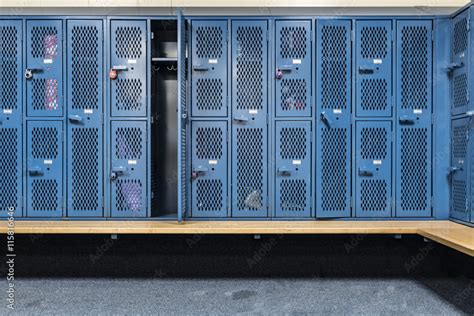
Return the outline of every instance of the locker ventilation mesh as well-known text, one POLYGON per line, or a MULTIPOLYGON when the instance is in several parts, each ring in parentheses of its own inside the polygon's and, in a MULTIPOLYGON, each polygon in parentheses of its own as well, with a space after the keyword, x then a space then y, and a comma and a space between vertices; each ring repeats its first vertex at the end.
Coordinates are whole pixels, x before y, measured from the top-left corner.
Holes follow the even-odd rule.
POLYGON ((282 180, 280 183, 280 209, 283 211, 303 211, 307 209, 307 198, 306 194, 308 190, 306 181, 302 179, 293 179, 289 180, 282 180))
POLYGON ((32 93, 33 91, 32 100, 32 105, 34 110, 41 110, 52 111, 57 109, 59 105, 58 100, 59 96, 58 89, 58 83, 56 79, 34 78, 32 80, 32 93))
POLYGON ((401 128, 401 206, 403 210, 417 210, 421 211, 426 209, 428 197, 428 166, 427 162, 428 156, 428 130, 425 128, 401 128))
POLYGON ((388 139, 387 130, 384 128, 363 128, 361 132, 361 155, 362 159, 385 159, 387 155, 387 145, 388 139))
POLYGON ((223 140, 224 134, 222 128, 212 127, 199 127, 196 132, 196 155, 198 159, 221 159, 223 152, 223 140))
POLYGON ((140 211, 142 208, 142 199, 143 191, 142 182, 137 179, 117 179, 116 182, 116 204, 115 206, 117 211, 140 211))
POLYGON ((143 82, 139 79, 120 79, 120 78, 114 81, 116 83, 115 94, 116 101, 115 104, 116 108, 120 111, 140 111, 142 106, 143 88, 143 82))
POLYGON ((349 34, 348 30, 343 26, 323 26, 321 35, 322 47, 321 56, 322 60, 321 71, 321 80, 322 108, 337 109, 346 109, 349 99, 347 86, 348 72, 348 49, 347 42, 349 34))
POLYGON ((40 127, 32 129, 32 139, 31 141, 32 155, 34 159, 56 159, 59 153, 58 142, 59 144, 59 134, 57 129, 52 127, 40 127))
POLYGON ((322 180, 322 209, 325 211, 345 210, 347 206, 348 182, 349 180, 347 176, 348 166, 348 161, 350 158, 347 154, 347 136, 348 131, 344 128, 321 128, 322 146, 322 158, 321 162, 322 166, 321 174, 322 180))
POLYGON ((281 109, 286 111, 289 110, 293 110, 300 111, 306 109, 307 97, 307 84, 305 79, 282 79, 281 82, 281 109))
POLYGON ((72 206, 73 210, 96 210, 99 206, 99 145, 99 132, 98 128, 73 128, 71 145, 72 151, 72 172, 71 176, 72 180, 72 206))
POLYGON ((468 85, 467 74, 465 73, 462 74, 454 77, 453 82, 453 104, 454 108, 458 108, 462 107, 467 106, 468 102, 468 90, 467 83, 468 85))
POLYGON ((305 159, 308 150, 307 145, 307 131, 303 128, 298 128, 288 127, 280 129, 280 157, 283 159, 305 159))
POLYGON ((126 27, 117 27, 115 31, 115 38, 116 42, 115 46, 116 50, 116 55, 118 58, 129 59, 137 59, 141 57, 142 53, 142 37, 143 33, 141 27, 128 26, 126 27))
POLYGON ((0 128, 0 160, 2 163, 2 172, 0 178, 0 202, 0 211, 6 211, 11 208, 15 210, 18 208, 18 185, 20 180, 19 173, 20 166, 18 162, 22 159, 18 155, 18 143, 19 141, 18 128, 0 128))
POLYGON ((388 92, 387 81, 384 79, 363 79, 361 82, 361 106, 363 110, 371 110, 369 111, 378 110, 385 110, 387 107, 388 96, 388 92))
POLYGON ((428 72, 430 60, 428 60, 429 49, 429 45, 431 41, 428 37, 428 28, 420 26, 407 26, 402 28, 401 59, 401 105, 403 109, 428 109, 429 79, 429 74, 428 72))
MULTIPOLYGON (((468 133, 468 125, 458 125, 453 127, 452 154, 456 164, 460 160, 465 160, 467 156, 467 147, 468 141, 467 137, 468 133)), ((467 204, 467 185, 466 181, 462 178, 452 178, 452 211, 455 213, 459 213, 463 214, 467 212, 468 209, 467 204)))
POLYGON ((210 26, 206 27, 198 27, 196 30, 196 53, 198 58, 203 58, 216 59, 221 57, 223 53, 223 31, 221 27, 215 26, 210 26))
POLYGON ((99 32, 96 26, 74 26, 72 29, 72 42, 68 44, 73 48, 71 52, 72 62, 71 68, 72 74, 71 78, 72 84, 71 93, 72 97, 71 99, 72 103, 71 105, 73 109, 98 109, 99 103, 99 87, 101 83, 101 79, 99 76, 99 32))
POLYGON ((236 67, 237 71, 237 109, 242 110, 256 109, 259 110, 263 109, 264 95, 264 87, 263 85, 265 73, 264 75, 264 30, 260 27, 252 26, 246 27, 237 27, 237 63, 236 67))
POLYGON ((201 78, 197 80, 197 93, 196 97, 198 110, 216 111, 222 109, 223 105, 223 83, 221 79, 206 79, 201 78))
POLYGON ((460 158, 464 160, 467 156, 467 136, 468 131, 467 126, 463 125, 465 126, 455 126, 453 129, 453 138, 452 143, 453 157, 458 158, 460 158))
POLYGON ((32 183, 32 211, 43 211, 56 210, 59 204, 58 201, 58 182, 53 179, 35 179, 32 183))
POLYGON ((18 30, 12 26, 2 26, 0 29, 0 50, 2 53, 2 57, 0 60, 0 109, 17 109, 18 101, 18 64, 19 51, 18 42, 18 30))
POLYGON ((452 182, 452 196, 453 208, 453 212, 458 213, 466 213, 468 209, 467 204, 467 200, 466 181, 457 179, 453 179, 452 182))
POLYGON ((301 59, 305 58, 307 51, 307 43, 306 45, 307 32, 305 27, 289 26, 291 27, 283 27, 280 31, 280 53, 282 58, 301 59))
POLYGON ((259 210, 263 208, 263 204, 264 194, 263 190, 264 186, 264 164, 263 159, 264 157, 263 128, 237 128, 237 202, 238 210, 259 210))
POLYGON ((386 27, 363 27, 361 31, 361 54, 363 58, 379 59, 383 59, 387 56, 388 50, 388 35, 386 27))
POLYGON ((385 180, 363 180, 361 183, 361 207, 362 211, 382 211, 388 208, 388 195, 387 184, 385 180))
POLYGON ((142 131, 140 128, 128 127, 122 128, 117 128, 115 132, 116 142, 115 154, 117 159, 141 159, 144 149, 142 145, 144 136, 142 131))
POLYGON ((196 190, 197 198, 197 211, 220 211, 223 206, 223 185, 221 180, 215 179, 198 179, 197 184, 196 190))
POLYGON ((56 27, 52 26, 36 26, 31 29, 31 53, 34 58, 55 59, 58 53, 58 49, 60 44, 58 37, 58 31, 56 27))
POLYGON ((468 23, 467 18, 463 18, 455 23, 454 28, 453 53, 456 55, 466 51, 467 50, 468 40, 468 23))

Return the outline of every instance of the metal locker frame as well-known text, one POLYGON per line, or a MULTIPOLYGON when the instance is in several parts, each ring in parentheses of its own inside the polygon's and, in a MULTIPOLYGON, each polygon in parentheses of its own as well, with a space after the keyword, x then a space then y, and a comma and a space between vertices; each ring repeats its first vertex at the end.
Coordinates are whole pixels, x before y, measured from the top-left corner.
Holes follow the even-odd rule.
POLYGON ((67 172, 68 176, 67 187, 67 216, 72 217, 103 217, 104 173, 103 155, 104 151, 103 126, 104 97, 103 84, 105 64, 104 57, 104 20, 67 20, 67 27, 67 128, 68 133, 67 156, 67 172))
POLYGON ((452 115, 460 115, 465 114, 471 110, 469 93, 471 85, 470 66, 470 55, 472 40, 470 29, 470 9, 468 9, 453 18, 452 24, 453 24, 452 30, 453 34, 452 43, 452 61, 447 68, 451 81, 451 107, 452 115))

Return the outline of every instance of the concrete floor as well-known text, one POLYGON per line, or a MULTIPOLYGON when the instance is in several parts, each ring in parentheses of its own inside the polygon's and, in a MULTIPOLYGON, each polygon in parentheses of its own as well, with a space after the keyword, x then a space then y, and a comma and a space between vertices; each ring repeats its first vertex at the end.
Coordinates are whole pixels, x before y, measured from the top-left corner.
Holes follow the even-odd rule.
MULTIPOLYGON (((17 236, 16 251, 15 315, 49 314, 72 315, 97 314, 113 315, 138 314, 326 314, 338 315, 345 314, 425 314, 474 315, 474 280, 467 277, 474 269, 474 260, 437 244, 427 243, 415 236, 398 240, 385 236, 262 236, 262 240, 254 240, 249 236, 121 236, 115 242, 106 236, 17 236)), ((6 313, 5 302, 2 298, 1 314, 6 313)))

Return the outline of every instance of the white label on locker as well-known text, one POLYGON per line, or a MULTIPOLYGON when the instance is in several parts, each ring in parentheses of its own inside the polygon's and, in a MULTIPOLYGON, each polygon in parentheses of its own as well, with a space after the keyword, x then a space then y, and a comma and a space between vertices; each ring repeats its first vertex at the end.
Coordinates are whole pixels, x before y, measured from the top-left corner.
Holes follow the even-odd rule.
POLYGON ((209 61, 209 64, 217 64, 218 62, 218 60, 216 59, 209 59, 208 63, 209 61))
POLYGON ((53 59, 44 59, 43 63, 44 61, 44 64, 52 64, 53 63, 53 59))
POLYGON ((415 114, 422 114, 422 109, 414 109, 413 112, 415 114))
POLYGON ((293 160, 292 163, 294 165, 301 165, 302 161, 301 163, 301 160, 293 160))
POLYGON ((218 161, 216 160, 209 160, 209 164, 212 165, 217 165, 218 161))
POLYGON ((301 64, 302 60, 301 62, 301 59, 293 59, 292 63, 293 61, 293 64, 301 64))
POLYGON ((3 112, 5 114, 12 114, 13 110, 12 112, 12 109, 4 109, 3 112))
POLYGON ((373 160, 373 164, 376 165, 382 165, 382 160, 373 160))
POLYGON ((93 109, 84 109, 84 113, 87 114, 93 114, 93 109))
POLYGON ((136 165, 137 164, 137 160, 128 160, 128 164, 131 165, 136 165))
POLYGON ((137 60, 135 59, 129 59, 128 62, 128 64, 136 64, 137 62, 137 60))
POLYGON ((342 109, 333 109, 333 113, 336 114, 342 114, 342 109))
POLYGON ((382 59, 373 59, 373 63, 376 64, 382 64, 382 59))
POLYGON ((44 160, 44 164, 48 165, 52 165, 53 161, 51 160, 44 160))
POLYGON ((249 114, 258 114, 258 110, 254 109, 250 109, 252 110, 249 110, 249 114))

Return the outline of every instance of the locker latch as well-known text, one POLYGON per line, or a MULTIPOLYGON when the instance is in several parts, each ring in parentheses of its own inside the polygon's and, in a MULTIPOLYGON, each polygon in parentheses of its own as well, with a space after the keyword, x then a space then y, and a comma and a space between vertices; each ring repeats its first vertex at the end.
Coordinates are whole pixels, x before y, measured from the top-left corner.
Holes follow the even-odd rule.
POLYGON ((200 65, 193 65, 193 70, 196 71, 208 71, 209 69, 209 67, 208 66, 200 65))
POLYGON ((279 80, 280 79, 283 77, 283 73, 292 71, 293 67, 292 65, 282 65, 281 67, 280 65, 276 71, 275 78, 279 80))
POLYGON ((323 123, 329 128, 331 128, 332 122, 325 111, 324 111, 320 114, 320 118, 323 123))
POLYGON ((118 76, 118 72, 121 71, 127 71, 128 69, 128 67, 123 65, 115 65, 114 67, 113 65, 109 72, 109 77, 111 80, 115 80, 118 76))
POLYGON ((237 121, 244 122, 248 122, 249 120, 250 119, 246 116, 242 115, 235 114, 237 115, 234 115, 233 119, 237 121))
POLYGON ((199 173, 204 173, 208 171, 208 168, 203 166, 199 166, 195 168, 193 168, 193 169, 191 177, 193 181, 194 180, 197 179, 199 175, 199 173))
POLYGON ((117 166, 119 167, 112 167, 112 171, 110 175, 110 180, 115 180, 121 174, 127 171, 127 168, 122 166, 117 166))
POLYGON ((403 115, 399 117, 399 123, 403 125, 411 125, 415 124, 415 122, 417 118, 411 116, 405 115, 403 115))
POLYGON ((462 168, 460 167, 453 167, 455 166, 451 167, 450 166, 449 171, 450 173, 454 173, 458 171, 462 171, 462 168))
POLYGON ((38 68, 27 68, 24 75, 26 79, 31 79, 33 77, 33 73, 37 73, 42 71, 42 69, 38 68))
POLYGON ((457 63, 450 63, 446 68, 447 72, 451 72, 455 70, 463 67, 464 66, 464 62, 459 62, 457 63))
POLYGON ((284 175, 290 175, 291 173, 291 169, 285 166, 284 166, 277 168, 278 173, 284 175))
POLYGON ((78 123, 82 121, 82 117, 78 115, 69 115, 69 117, 68 117, 71 122, 76 122, 78 123))
POLYGON ((374 74, 375 70, 374 68, 368 67, 361 67, 363 66, 359 67, 359 73, 362 74, 374 74))
POLYGON ((372 170, 368 168, 361 167, 358 171, 360 177, 361 176, 368 176, 370 177, 374 175, 374 174, 373 170, 372 170))
POLYGON ((28 170, 30 175, 38 175, 42 173, 42 168, 38 166, 34 166, 36 167, 33 167, 28 170))

